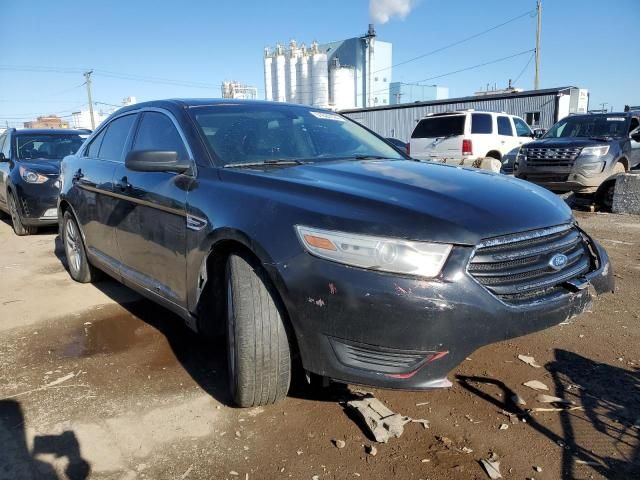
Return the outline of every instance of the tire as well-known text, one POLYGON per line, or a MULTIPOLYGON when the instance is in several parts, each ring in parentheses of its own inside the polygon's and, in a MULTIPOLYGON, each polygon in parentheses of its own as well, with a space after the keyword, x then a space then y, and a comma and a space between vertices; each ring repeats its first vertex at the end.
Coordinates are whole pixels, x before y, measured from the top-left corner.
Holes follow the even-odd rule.
POLYGON ((91 283, 96 281, 100 276, 100 272, 90 264, 87 258, 84 242, 78 225, 74 217, 70 211, 65 211, 63 218, 62 239, 69 272, 72 278, 79 283, 91 283))
POLYGON ((239 407, 250 407, 272 404, 284 398, 288 394, 291 378, 291 353, 286 330, 282 318, 272 295, 267 287, 264 274, 241 256, 231 255, 227 261, 226 274, 227 296, 227 341, 229 382, 232 399, 239 407))
MULTIPOLYGON (((612 178, 608 183, 601 195, 601 201, 603 208, 607 211, 611 211, 613 204, 613 200, 616 182, 615 178, 612 178)), ((614 166, 611 176, 612 177, 616 177, 618 175, 627 172, 623 164, 618 161, 614 166)))
POLYGON ((22 222, 18 208, 18 202, 16 196, 11 192, 7 192, 7 201, 12 222, 13 229, 16 235, 21 236, 25 236, 35 234, 37 231, 37 227, 33 226, 25 226, 22 222))

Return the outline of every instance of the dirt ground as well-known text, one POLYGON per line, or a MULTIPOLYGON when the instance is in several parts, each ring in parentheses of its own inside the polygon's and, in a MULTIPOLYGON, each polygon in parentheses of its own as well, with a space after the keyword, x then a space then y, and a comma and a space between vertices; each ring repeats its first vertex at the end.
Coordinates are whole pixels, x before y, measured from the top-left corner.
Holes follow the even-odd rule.
POLYGON ((497 454, 504 479, 640 478, 640 217, 576 213, 581 225, 603 243, 612 257, 617 284, 616 294, 598 298, 592 311, 562 326, 480 349, 451 374, 452 389, 424 392, 406 392, 369 389, 393 411, 430 421, 430 429, 409 423, 402 437, 377 446, 375 457, 364 450, 373 443, 341 403, 361 387, 312 390, 297 380, 287 400, 269 408, 233 409, 226 388, 226 369, 223 345, 203 341, 183 327, 176 317, 110 280, 89 286, 74 283, 65 271, 55 229, 24 238, 15 237, 6 221, 0 223, 0 479, 237 479, 393 479, 488 479, 478 460, 497 454), (552 394, 574 402, 575 409, 530 413, 527 409, 553 406, 535 401, 538 393, 521 385, 530 379, 544 382, 552 394), (518 354, 534 356, 541 369, 530 366, 517 359, 518 354), (513 403, 514 392, 527 401, 525 407, 513 403), (332 440, 345 440, 346 447, 338 449, 332 440))

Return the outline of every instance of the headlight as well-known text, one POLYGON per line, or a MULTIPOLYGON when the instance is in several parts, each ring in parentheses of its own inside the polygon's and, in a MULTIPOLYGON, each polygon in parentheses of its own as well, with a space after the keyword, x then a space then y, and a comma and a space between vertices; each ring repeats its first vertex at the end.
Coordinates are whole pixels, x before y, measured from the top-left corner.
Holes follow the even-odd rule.
POLYGON ((609 146, 607 145, 603 145, 605 146, 599 146, 587 147, 583 148, 581 153, 580 156, 603 156, 607 154, 609 150, 609 146))
POLYGON ((318 257, 348 265, 368 269, 432 278, 439 274, 450 253, 452 245, 444 244, 408 241, 404 240, 316 229, 303 226, 295 226, 297 233, 302 243, 308 252, 318 257))
POLYGON ((20 166, 19 171, 21 177, 25 182, 33 184, 41 184, 47 181, 48 177, 32 171, 24 167, 20 166))

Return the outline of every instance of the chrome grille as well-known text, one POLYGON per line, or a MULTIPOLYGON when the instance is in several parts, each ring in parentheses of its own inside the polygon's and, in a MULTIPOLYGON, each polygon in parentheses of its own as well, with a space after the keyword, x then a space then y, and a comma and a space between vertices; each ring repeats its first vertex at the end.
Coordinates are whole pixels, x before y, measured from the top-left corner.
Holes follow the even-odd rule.
POLYGON ((535 301, 542 298, 565 291, 561 284, 587 273, 591 269, 592 261, 590 252, 581 233, 569 224, 550 228, 490 239, 483 242, 478 246, 469 264, 468 271, 475 279, 503 301, 514 304, 535 301), (563 268, 557 270, 550 265, 551 258, 558 254, 564 254, 568 259, 563 268))
POLYGON ((527 165, 535 167, 566 167, 571 168, 581 151, 581 148, 562 148, 542 147, 540 148, 525 148, 523 153, 526 157, 527 165))

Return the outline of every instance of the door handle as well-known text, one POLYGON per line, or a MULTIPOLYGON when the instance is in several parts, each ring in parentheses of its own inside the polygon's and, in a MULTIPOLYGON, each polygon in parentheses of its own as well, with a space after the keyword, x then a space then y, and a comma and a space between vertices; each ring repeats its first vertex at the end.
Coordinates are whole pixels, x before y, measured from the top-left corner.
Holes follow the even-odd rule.
POLYGON ((128 191, 132 189, 132 185, 128 182, 128 180, 126 176, 125 176, 120 179, 120 180, 115 186, 121 191, 123 192, 128 191))
POLYGON ((78 169, 75 173, 72 178, 72 183, 74 183, 74 184, 81 180, 83 177, 84 179, 84 175, 81 170, 82 169, 78 169))

